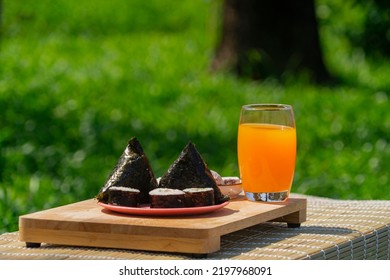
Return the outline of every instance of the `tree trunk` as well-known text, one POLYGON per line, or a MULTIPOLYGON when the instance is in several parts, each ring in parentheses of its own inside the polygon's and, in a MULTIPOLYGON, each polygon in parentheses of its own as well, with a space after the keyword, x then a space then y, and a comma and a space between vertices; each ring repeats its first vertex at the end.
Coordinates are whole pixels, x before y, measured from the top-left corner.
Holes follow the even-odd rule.
POLYGON ((221 40, 212 63, 212 70, 218 70, 227 69, 232 70, 239 75, 256 79, 263 79, 271 76, 281 78, 286 73, 308 73, 315 82, 326 82, 330 80, 330 76, 324 64, 320 45, 314 0, 225 0, 224 4, 221 40))

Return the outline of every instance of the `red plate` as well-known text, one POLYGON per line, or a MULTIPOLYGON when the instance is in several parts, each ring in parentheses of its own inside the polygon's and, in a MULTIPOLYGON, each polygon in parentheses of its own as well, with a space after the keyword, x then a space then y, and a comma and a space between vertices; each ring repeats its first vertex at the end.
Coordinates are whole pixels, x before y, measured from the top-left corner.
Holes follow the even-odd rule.
POLYGON ((150 208, 150 206, 131 207, 119 206, 107 204, 100 202, 97 204, 107 209, 116 212, 120 213, 136 215, 149 216, 174 216, 193 215, 209 213, 217 210, 225 206, 229 203, 228 201, 221 204, 209 206, 199 207, 175 208, 150 208))

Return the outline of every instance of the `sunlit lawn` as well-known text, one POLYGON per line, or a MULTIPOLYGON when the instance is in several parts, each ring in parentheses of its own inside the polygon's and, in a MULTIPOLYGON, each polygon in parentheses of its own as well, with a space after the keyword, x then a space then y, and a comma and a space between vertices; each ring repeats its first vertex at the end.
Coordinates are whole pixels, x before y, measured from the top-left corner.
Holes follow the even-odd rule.
POLYGON ((226 176, 238 176, 236 152, 237 125, 241 105, 251 103, 286 103, 294 105, 298 136, 298 155, 293 192, 344 199, 390 199, 388 167, 390 162, 389 142, 390 120, 388 95, 390 69, 387 61, 371 62, 358 52, 346 48, 342 41, 331 37, 331 26, 323 29, 325 55, 331 71, 341 78, 342 83, 333 87, 315 86, 298 77, 290 77, 285 85, 273 80, 254 82, 241 80, 230 74, 210 73, 208 69, 217 37, 218 1, 163 1, 97 1, 55 1, 18 1, 4 0, 4 29, 0 52, 0 217, 0 232, 17 230, 18 215, 93 197, 104 182, 131 137, 135 136, 140 140, 157 176, 161 176, 190 140, 194 143, 210 168, 226 176))

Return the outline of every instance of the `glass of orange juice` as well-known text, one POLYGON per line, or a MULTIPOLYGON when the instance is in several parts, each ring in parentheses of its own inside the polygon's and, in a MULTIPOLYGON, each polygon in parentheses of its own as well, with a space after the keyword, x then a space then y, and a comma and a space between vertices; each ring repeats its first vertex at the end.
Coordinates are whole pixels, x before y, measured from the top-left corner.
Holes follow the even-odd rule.
POLYGON ((296 130, 293 109, 291 105, 277 104, 252 104, 242 106, 238 130, 238 161, 241 180, 247 199, 251 201, 270 202, 281 202, 286 200, 289 196, 293 180, 296 160, 296 130))

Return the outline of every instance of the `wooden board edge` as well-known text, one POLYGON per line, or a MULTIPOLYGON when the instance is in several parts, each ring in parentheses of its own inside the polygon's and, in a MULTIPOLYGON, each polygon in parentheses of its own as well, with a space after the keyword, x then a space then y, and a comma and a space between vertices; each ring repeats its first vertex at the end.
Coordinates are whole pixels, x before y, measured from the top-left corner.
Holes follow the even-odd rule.
POLYGON ((277 218, 269 221, 272 222, 285 222, 289 224, 300 224, 306 221, 307 217, 307 199, 303 198, 305 199, 300 199, 302 202, 302 207, 299 208, 299 210, 283 216, 277 218))
MULTIPOLYGON (((227 224, 221 226, 216 228, 210 229, 210 235, 212 236, 220 234, 220 236, 231 233, 236 231, 263 223, 268 222, 285 222, 289 224, 299 224, 306 221, 307 205, 307 198, 291 198, 285 208, 275 209, 267 213, 268 218, 265 218, 263 214, 258 214, 260 215, 250 217, 241 223, 234 222, 227 224)), ((279 205, 284 205, 284 203, 279 203, 279 205)), ((277 205, 276 203, 273 205, 277 205)))
POLYGON ((21 228, 19 232, 19 240, 23 242, 35 244, 44 243, 60 245, 104 248, 125 249, 149 251, 201 254, 206 254, 215 252, 220 250, 220 237, 207 238, 203 239, 197 238, 168 237, 162 236, 149 236, 139 235, 117 234, 107 233, 85 232, 66 231, 62 230, 32 229, 25 231, 21 228))

